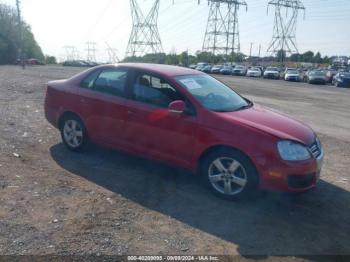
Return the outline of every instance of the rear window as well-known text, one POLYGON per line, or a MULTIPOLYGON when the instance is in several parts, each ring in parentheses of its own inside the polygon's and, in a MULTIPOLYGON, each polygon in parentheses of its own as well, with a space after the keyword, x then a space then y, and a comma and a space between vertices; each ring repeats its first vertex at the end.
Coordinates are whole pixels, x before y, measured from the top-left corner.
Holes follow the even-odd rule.
POLYGON ((87 76, 85 79, 83 79, 80 85, 81 87, 91 89, 93 88, 95 82, 101 71, 99 70, 97 71, 95 71, 87 76))

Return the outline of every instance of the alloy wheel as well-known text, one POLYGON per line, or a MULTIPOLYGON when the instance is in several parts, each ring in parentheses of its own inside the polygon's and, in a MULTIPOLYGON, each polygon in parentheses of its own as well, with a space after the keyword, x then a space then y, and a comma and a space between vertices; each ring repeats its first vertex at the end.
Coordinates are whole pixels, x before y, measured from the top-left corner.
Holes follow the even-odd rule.
POLYGON ((221 157, 216 159, 210 164, 208 172, 209 180, 211 184, 215 189, 217 191, 222 194, 226 195, 231 196, 238 194, 243 191, 248 181, 246 170, 240 162, 232 158, 228 157, 221 157))
POLYGON ((65 141, 70 147, 74 148, 78 148, 83 142, 83 129, 80 123, 77 121, 73 119, 66 121, 63 128, 63 134, 65 141))

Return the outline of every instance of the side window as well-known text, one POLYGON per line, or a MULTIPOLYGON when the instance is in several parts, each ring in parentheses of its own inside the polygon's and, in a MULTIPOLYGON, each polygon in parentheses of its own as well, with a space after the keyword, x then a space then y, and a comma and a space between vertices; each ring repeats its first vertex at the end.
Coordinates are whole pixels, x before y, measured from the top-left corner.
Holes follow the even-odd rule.
POLYGON ((180 93, 177 92, 171 85, 164 81, 160 78, 153 76, 145 74, 138 75, 134 84, 133 91, 134 100, 150 104, 157 106, 166 108, 170 103, 174 101, 183 99, 180 93))
POLYGON ((100 73, 100 70, 97 70, 90 74, 84 79, 82 81, 80 85, 81 87, 89 89, 92 89, 94 85, 95 80, 96 80, 100 73))
POLYGON ((94 83, 94 90, 104 93, 109 94, 116 96, 124 96, 125 86, 127 79, 127 75, 128 71, 125 69, 108 69, 110 70, 105 70, 100 73, 98 77, 94 83))

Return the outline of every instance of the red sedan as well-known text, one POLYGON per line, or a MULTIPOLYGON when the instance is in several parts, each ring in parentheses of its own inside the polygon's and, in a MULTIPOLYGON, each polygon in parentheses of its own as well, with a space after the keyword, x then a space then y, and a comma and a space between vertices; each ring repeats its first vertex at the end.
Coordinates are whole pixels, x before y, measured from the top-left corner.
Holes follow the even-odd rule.
POLYGON ((90 142, 120 150, 188 169, 200 175, 205 184, 216 194, 222 197, 232 199, 244 197, 258 189, 265 189, 292 192, 304 192, 315 186, 319 178, 324 155, 321 144, 315 133, 307 126, 291 118, 259 105, 254 104, 211 76, 195 70, 171 66, 147 64, 120 64, 95 67, 66 80, 48 82, 45 106, 46 117, 50 123, 59 129, 64 143, 70 150, 81 151, 90 142))

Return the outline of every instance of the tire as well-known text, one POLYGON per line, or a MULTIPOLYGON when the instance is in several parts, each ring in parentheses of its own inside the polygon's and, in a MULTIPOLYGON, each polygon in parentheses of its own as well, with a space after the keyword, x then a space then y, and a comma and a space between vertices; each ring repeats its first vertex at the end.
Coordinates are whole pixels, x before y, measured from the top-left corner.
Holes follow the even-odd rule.
POLYGON ((63 142, 67 148, 71 151, 78 152, 83 151, 86 147, 88 143, 88 138, 86 129, 83 123, 79 117, 75 115, 71 115, 65 116, 61 121, 60 127, 61 137, 63 142))
POLYGON ((200 177, 206 187, 218 197, 230 200, 236 200, 243 199, 254 196, 258 191, 259 178, 256 170, 250 159, 238 151, 233 149, 221 149, 212 152, 205 156, 200 165, 200 177))

